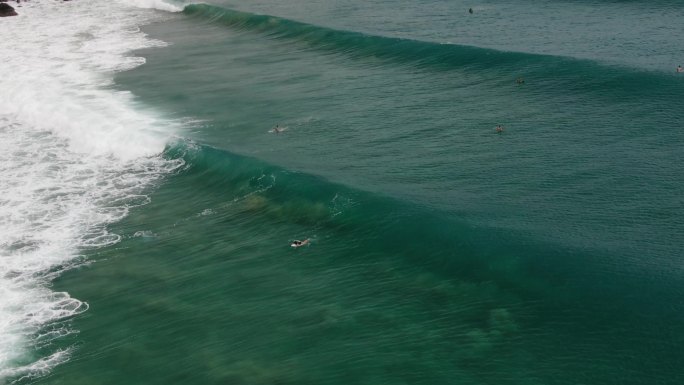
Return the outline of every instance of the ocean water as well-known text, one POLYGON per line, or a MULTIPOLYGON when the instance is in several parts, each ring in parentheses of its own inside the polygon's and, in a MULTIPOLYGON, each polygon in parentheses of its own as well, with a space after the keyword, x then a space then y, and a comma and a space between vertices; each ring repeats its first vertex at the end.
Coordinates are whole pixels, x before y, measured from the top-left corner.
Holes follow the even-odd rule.
POLYGON ((684 45, 676 38, 684 19, 684 5, 677 1, 446 1, 216 0, 200 4, 154 0, 66 2, 32 0, 15 7, 20 16, 0 19, 3 74, 0 88, 0 384, 607 384, 681 384, 684 340, 684 219, 683 168, 684 75, 674 69, 684 62, 684 45), (290 248, 294 239, 310 239, 308 247, 290 248))

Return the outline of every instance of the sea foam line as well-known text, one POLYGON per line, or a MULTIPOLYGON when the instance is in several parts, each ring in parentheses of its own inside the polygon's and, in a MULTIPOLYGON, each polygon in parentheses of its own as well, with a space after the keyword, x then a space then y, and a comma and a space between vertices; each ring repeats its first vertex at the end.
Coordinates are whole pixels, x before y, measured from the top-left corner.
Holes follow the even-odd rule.
POLYGON ((50 288, 51 281, 63 271, 86 262, 80 257, 84 250, 112 245, 121 237, 108 231, 108 226, 126 216, 131 208, 148 202, 147 191, 157 180, 181 166, 182 161, 164 159, 161 155, 169 139, 175 135, 175 124, 137 106, 131 94, 107 89, 115 73, 133 68, 144 63, 144 59, 129 55, 132 49, 164 45, 140 33, 139 25, 164 17, 163 13, 133 9, 130 1, 113 2, 102 0, 83 2, 60 2, 33 0, 16 9, 20 16, 5 18, 0 25, 0 50, 8 73, 0 78, 0 217, 0 384, 45 375, 56 365, 68 360, 72 347, 55 347, 54 342, 76 332, 68 320, 88 309, 87 303, 50 288))

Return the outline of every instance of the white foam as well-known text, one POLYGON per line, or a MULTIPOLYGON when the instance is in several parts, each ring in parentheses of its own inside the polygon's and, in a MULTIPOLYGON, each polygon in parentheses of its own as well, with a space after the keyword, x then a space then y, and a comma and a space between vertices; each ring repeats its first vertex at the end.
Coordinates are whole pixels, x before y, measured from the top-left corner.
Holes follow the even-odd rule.
POLYGON ((32 379, 43 376, 48 374, 52 368, 66 361, 70 356, 72 349, 65 349, 63 350, 58 350, 46 357, 41 358, 27 365, 23 366, 4 370, 0 370, 0 381, 3 377, 3 375, 7 378, 16 378, 15 383, 25 379, 32 379))
POLYGON ((108 225, 126 216, 131 208, 148 203, 147 191, 152 183, 181 165, 181 161, 167 160, 159 156, 175 131, 174 124, 138 107, 129 93, 108 89, 114 73, 141 65, 145 60, 130 56, 130 50, 164 44, 149 39, 139 31, 139 25, 162 17, 162 13, 134 9, 125 3, 100 0, 84 2, 35 1, 23 2, 18 16, 4 19, 0 26, 0 44, 5 72, 0 77, 0 221, 0 385, 8 378, 41 376, 69 357, 72 349, 60 349, 36 357, 38 347, 49 349, 53 340, 75 333, 68 319, 87 310, 88 305, 64 292, 50 291, 50 281, 62 271, 84 262, 80 256, 83 250, 111 245, 122 238, 108 230, 108 225))
POLYGON ((154 9, 171 12, 181 12, 183 8, 179 5, 173 4, 170 2, 159 0, 121 0, 133 6, 141 8, 154 9))

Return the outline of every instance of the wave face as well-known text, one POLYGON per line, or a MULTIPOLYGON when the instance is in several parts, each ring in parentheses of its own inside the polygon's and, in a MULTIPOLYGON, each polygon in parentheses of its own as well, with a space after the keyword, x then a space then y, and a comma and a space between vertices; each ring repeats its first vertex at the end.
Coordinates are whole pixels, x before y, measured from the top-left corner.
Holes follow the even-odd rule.
POLYGON ((21 16, 4 20, 0 26, 4 71, 0 84, 0 223, 0 384, 9 378, 31 379, 48 373, 72 354, 72 345, 55 346, 56 341, 67 340, 79 331, 71 327, 71 319, 88 309, 88 304, 70 296, 69 292, 51 290, 51 283, 65 271, 87 262, 81 256, 84 250, 99 249, 119 242, 119 235, 109 232, 108 226, 126 216, 129 209, 147 203, 146 190, 159 178, 177 166, 177 162, 164 160, 159 157, 171 132, 169 124, 135 108, 129 94, 106 90, 115 72, 130 69, 143 63, 144 59, 125 55, 130 50, 159 44, 140 33, 136 28, 147 16, 137 15, 114 3, 97 2, 78 4, 35 1, 26 3, 16 8, 21 16))

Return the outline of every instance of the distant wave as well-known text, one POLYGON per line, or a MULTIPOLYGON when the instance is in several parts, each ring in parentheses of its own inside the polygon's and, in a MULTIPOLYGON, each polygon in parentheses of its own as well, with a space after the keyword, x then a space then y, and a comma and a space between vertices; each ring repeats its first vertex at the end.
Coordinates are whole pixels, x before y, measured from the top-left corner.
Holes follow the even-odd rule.
POLYGON ((250 31, 263 34, 271 38, 301 41, 316 49, 335 51, 356 58, 369 57, 441 67, 450 67, 464 65, 492 65, 528 61, 533 55, 511 52, 504 52, 476 47, 462 46, 370 35, 358 32, 337 30, 268 15, 258 15, 205 4, 192 4, 185 7, 183 11, 187 15, 222 24, 237 30, 250 31))
POLYGON ((509 77, 524 76, 536 79, 537 87, 547 87, 557 93, 559 87, 568 93, 599 92, 603 95, 610 94, 623 100, 627 98, 640 98, 649 93, 668 95, 684 90, 683 77, 676 77, 672 74, 603 64, 587 60, 568 57, 504 51, 468 46, 371 35, 353 31, 337 30, 273 16, 248 13, 205 4, 191 4, 184 8, 183 13, 193 18, 226 26, 234 30, 255 33, 268 38, 298 42, 312 49, 336 53, 353 59, 378 61, 434 70, 447 70, 460 69, 484 71, 493 75, 504 74, 509 77))

